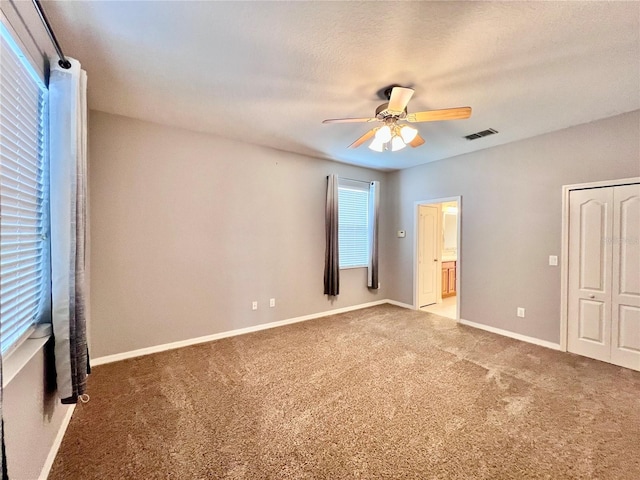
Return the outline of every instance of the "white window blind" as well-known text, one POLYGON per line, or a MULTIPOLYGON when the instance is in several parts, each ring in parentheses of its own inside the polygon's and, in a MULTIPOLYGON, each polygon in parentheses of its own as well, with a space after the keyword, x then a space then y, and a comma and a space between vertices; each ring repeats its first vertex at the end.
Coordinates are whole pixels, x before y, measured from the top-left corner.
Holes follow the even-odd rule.
POLYGON ((39 319, 45 300, 47 289, 43 286, 48 274, 45 270, 46 249, 47 217, 45 210, 47 190, 45 123, 47 92, 40 79, 26 59, 4 25, 0 24, 1 33, 0 98, 0 317, 1 339, 0 349, 4 353, 19 342, 39 319))
POLYGON ((339 228, 339 258, 340 268, 361 267, 366 267, 369 261, 368 218, 369 190, 369 183, 356 182, 340 179, 338 188, 339 228))

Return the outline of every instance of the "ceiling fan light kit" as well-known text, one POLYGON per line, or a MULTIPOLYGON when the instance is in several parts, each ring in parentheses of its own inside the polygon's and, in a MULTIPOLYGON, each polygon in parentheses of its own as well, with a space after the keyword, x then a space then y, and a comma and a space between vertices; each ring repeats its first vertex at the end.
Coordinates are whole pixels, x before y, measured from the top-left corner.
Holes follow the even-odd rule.
POLYGON ((324 120, 323 123, 353 123, 384 122, 384 126, 371 129, 351 144, 348 148, 356 148, 373 137, 369 147, 372 151, 381 152, 386 150, 399 151, 408 145, 415 148, 425 143, 424 139, 419 135, 417 129, 405 124, 399 124, 398 121, 406 121, 412 123, 464 119, 471 117, 471 107, 461 107, 412 113, 407 113, 407 105, 413 94, 413 89, 394 85, 384 90, 388 97, 389 101, 377 107, 375 117, 331 119, 324 120))
POLYGON ((386 125, 373 130, 375 131, 374 138, 369 147, 372 151, 381 152, 386 150, 397 151, 403 149, 415 139, 418 133, 416 129, 407 125, 401 127, 395 124, 393 125, 386 125))

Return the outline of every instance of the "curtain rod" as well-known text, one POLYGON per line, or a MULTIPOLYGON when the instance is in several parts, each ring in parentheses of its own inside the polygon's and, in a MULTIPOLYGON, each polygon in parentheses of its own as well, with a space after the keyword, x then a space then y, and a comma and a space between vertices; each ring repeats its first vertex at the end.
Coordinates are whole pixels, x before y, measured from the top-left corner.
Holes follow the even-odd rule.
POLYGON ((366 181, 354 179, 343 177, 339 176, 339 178, 344 180, 356 182, 369 184, 372 182, 370 181, 366 181))
POLYGON ((32 0, 33 5, 38 13, 40 18, 51 41, 60 59, 58 62, 59 66, 65 69, 71 68, 71 63, 65 56, 50 25, 39 0, 32 0))
POLYGON ((338 177, 346 180, 356 182, 364 183, 369 184, 372 182, 370 181, 364 181, 362 180, 352 179, 344 177, 338 177))

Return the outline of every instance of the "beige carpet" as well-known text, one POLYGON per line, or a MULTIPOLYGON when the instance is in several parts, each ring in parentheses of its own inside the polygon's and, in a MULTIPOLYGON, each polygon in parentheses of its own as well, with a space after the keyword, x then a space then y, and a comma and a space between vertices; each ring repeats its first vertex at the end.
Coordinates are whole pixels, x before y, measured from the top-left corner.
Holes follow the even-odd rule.
POLYGON ((362 310, 97 367, 89 381, 90 402, 77 407, 51 472, 50 479, 389 479, 393 478, 440 479, 640 479, 640 373, 565 353, 561 353, 467 327, 435 315, 384 305, 362 310))

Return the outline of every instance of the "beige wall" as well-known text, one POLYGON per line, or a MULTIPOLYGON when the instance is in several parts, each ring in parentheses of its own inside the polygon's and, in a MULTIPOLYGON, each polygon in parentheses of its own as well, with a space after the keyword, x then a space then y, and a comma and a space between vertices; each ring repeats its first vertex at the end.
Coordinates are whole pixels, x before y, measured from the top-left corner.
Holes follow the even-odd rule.
POLYGON ((388 215, 392 220, 386 233, 390 263, 388 280, 391 299, 413 304, 413 276, 414 202, 424 200, 461 195, 462 247, 458 257, 461 262, 461 318, 548 341, 559 343, 560 293, 560 267, 548 266, 548 256, 561 254, 561 185, 640 176, 640 111, 630 113, 517 142, 392 173, 387 183, 391 200, 388 215), (526 307, 526 318, 516 318, 516 307, 526 307), (407 230, 406 238, 395 238, 394 232, 400 229, 407 230))
POLYGON ((51 385, 53 372, 51 362, 44 360, 51 357, 42 350, 32 358, 4 389, 2 411, 5 424, 5 437, 9 477, 13 480, 32 480, 38 478, 52 447, 66 413, 71 406, 61 404, 56 391, 51 385), (48 382, 45 377, 49 377, 48 382))
MULTIPOLYGON (((366 268, 341 271, 341 294, 335 302, 322 295, 325 242, 324 213, 327 174, 334 173, 350 178, 381 181, 381 203, 388 203, 385 173, 307 157, 94 111, 89 119, 91 248, 91 353, 93 358, 378 300, 386 298, 384 281, 387 264, 383 254, 381 265, 381 289, 377 292, 366 289, 366 268), (251 301, 259 301, 259 310, 251 311, 251 301), (276 297, 276 308, 269 308, 268 300, 276 297)), ((381 231, 387 228, 386 214, 381 213, 381 231)))

